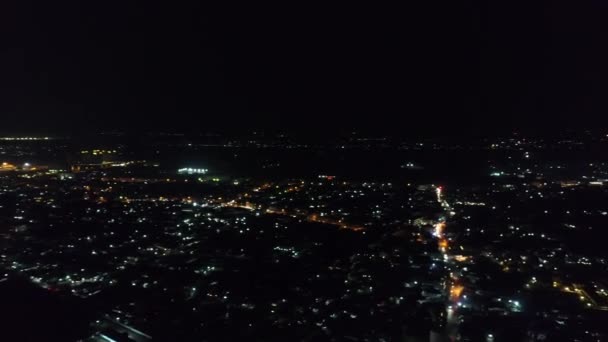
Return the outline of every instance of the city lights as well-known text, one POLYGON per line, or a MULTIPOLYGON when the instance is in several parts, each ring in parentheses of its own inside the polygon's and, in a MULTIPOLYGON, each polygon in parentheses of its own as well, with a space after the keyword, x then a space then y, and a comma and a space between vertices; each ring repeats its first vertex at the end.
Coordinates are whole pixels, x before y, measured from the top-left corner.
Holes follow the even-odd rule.
POLYGON ((179 175, 180 174, 204 174, 208 173, 209 170, 208 169, 200 168, 182 168, 178 170, 179 175))

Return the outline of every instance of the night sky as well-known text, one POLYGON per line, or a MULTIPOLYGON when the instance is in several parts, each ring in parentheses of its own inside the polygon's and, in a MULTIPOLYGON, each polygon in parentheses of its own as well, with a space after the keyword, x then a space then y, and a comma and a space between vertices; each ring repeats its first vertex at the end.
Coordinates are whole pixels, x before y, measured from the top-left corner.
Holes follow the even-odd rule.
POLYGON ((107 129, 144 130, 221 130, 280 129, 304 132, 358 129, 392 133, 427 132, 469 132, 546 128, 599 127, 607 123, 608 97, 608 6, 599 0, 580 1, 420 1, 399 6, 340 4, 241 4, 209 5, 204 1, 191 2, 83 2, 67 4, 50 1, 3 3, 0 9, 0 31, 3 37, 0 52, 0 112, 3 118, 1 132, 40 131, 68 132, 107 129))

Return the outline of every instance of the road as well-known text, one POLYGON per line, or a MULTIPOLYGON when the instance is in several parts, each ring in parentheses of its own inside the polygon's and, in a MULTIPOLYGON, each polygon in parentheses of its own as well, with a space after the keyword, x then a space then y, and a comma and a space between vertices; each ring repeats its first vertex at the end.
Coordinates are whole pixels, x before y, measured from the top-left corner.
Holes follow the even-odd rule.
MULTIPOLYGON (((458 316, 456 312, 462 294, 465 289, 462 285, 460 285, 455 277, 451 276, 449 280, 448 300, 446 304, 446 312, 447 322, 445 332, 445 339, 451 341, 457 341, 459 327, 458 316)), ((448 271, 454 266, 453 257, 450 253, 450 242, 446 236, 447 224, 446 219, 440 219, 434 226, 433 236, 437 241, 438 249, 443 256, 448 271)), ((437 201, 446 213, 450 213, 452 209, 448 202, 444 199, 444 189, 440 186, 436 188, 437 201)))

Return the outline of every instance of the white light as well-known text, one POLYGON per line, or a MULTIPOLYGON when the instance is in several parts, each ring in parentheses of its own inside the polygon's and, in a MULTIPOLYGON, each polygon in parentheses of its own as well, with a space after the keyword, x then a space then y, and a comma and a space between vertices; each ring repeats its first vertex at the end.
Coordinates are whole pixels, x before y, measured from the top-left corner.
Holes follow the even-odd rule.
POLYGON ((103 334, 100 334, 100 337, 104 340, 110 342, 119 342, 115 340, 110 338, 107 336, 103 334))

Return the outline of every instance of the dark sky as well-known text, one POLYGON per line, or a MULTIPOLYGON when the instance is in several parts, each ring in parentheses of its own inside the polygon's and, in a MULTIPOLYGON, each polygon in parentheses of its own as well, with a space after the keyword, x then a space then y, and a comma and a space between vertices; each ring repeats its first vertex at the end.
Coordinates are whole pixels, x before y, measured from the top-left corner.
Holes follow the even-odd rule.
POLYGON ((365 130, 399 132, 461 132, 570 127, 598 127, 608 122, 605 114, 608 109, 608 6, 602 1, 419 1, 394 7, 369 3, 359 6, 352 3, 313 5, 260 4, 252 0, 247 4, 206 5, 206 1, 149 3, 144 1, 84 1, 69 4, 52 1, 3 3, 0 7, 0 28, 3 40, 0 51, 0 109, 3 131, 85 131, 93 129, 128 129, 219 130, 261 128, 307 131, 357 128, 365 130))

